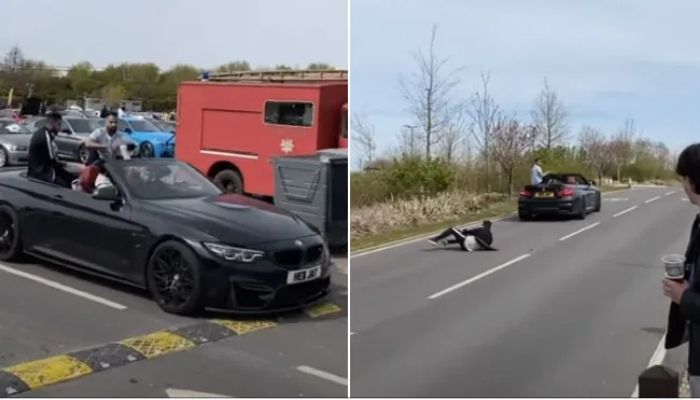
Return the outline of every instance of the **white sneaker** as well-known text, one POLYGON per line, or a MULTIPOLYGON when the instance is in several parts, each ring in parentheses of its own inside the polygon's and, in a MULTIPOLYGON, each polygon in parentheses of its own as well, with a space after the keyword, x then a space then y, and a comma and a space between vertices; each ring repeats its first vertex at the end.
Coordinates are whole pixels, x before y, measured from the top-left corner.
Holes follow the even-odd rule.
POLYGON ((447 247, 448 245, 448 240, 446 239, 444 239, 440 241, 440 243, 443 247, 447 247))

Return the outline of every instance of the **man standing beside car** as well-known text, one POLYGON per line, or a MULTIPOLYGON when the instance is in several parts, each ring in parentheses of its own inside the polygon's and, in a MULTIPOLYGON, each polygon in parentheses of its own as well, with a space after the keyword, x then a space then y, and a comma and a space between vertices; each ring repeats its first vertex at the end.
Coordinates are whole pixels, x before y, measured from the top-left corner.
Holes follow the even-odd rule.
POLYGON ((91 152, 86 163, 88 165, 93 163, 98 158, 97 151, 105 151, 113 158, 116 154, 116 150, 113 145, 117 143, 126 144, 131 144, 136 147, 135 142, 129 138, 127 134, 118 132, 118 115, 114 112, 110 112, 105 120, 105 127, 97 129, 90 134, 86 140, 84 146, 91 152))
POLYGON ((70 187, 71 178, 71 174, 65 170, 64 165, 58 161, 57 154, 57 147, 54 140, 61 127, 62 117, 56 110, 47 114, 45 127, 35 132, 30 140, 28 156, 28 170, 27 175, 32 178, 54 183, 63 186, 70 187))

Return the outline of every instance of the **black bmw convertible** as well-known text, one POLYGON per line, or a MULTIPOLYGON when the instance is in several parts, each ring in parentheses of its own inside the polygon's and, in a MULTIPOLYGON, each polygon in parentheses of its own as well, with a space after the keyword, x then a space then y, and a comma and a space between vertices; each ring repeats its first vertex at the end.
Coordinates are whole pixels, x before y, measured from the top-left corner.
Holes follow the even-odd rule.
POLYGON ((541 183, 536 185, 528 185, 520 192, 518 200, 518 212, 520 220, 529 220, 538 215, 555 215, 572 216, 583 220, 591 212, 601 212, 601 192, 594 181, 589 181, 579 173, 557 173, 544 176, 541 183))
POLYGON ((12 260, 24 253, 68 267, 147 289, 163 310, 178 314, 192 314, 206 307, 244 312, 265 312, 302 308, 326 296, 330 292, 331 263, 328 247, 318 231, 299 218, 267 203, 238 195, 226 194, 193 167, 172 159, 136 159, 128 161, 110 161, 105 164, 106 172, 113 185, 102 185, 91 194, 28 178, 25 171, 7 171, 0 173, 0 260, 12 260))

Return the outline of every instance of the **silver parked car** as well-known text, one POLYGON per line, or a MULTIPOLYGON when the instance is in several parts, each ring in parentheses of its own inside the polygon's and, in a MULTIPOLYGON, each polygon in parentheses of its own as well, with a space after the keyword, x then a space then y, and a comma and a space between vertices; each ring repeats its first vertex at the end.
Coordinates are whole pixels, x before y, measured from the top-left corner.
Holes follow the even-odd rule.
POLYGON ((26 128, 14 123, 6 123, 6 121, 0 121, 0 167, 26 164, 28 159, 28 154, 29 144, 32 136, 26 128))

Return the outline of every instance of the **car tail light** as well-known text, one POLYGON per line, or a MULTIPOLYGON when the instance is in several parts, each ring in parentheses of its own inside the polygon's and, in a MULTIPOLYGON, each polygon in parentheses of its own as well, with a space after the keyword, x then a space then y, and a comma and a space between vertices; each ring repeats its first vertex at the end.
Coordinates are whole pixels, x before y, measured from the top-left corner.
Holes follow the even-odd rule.
POLYGON ((528 198, 532 196, 532 192, 525 190, 523 190, 518 194, 523 197, 528 197, 528 198))
POLYGON ((575 192, 573 188, 568 188, 568 187, 563 189, 558 193, 560 197, 569 197, 574 196, 575 192))

